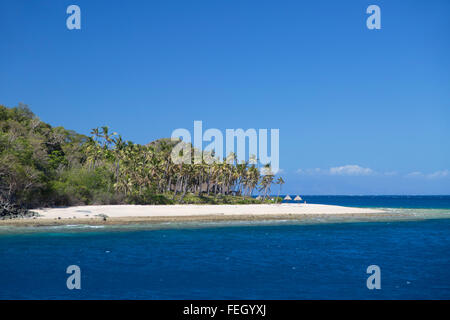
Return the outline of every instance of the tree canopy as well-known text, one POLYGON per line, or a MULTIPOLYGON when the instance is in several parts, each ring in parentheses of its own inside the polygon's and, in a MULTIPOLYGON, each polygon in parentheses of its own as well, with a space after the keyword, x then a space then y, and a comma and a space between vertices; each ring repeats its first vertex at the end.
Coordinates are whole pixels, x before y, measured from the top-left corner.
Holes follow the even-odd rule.
POLYGON ((61 127, 53 127, 43 122, 25 105, 21 105, 11 108, 0 105, 0 201, 16 204, 28 208, 43 206, 136 203, 143 204, 166 203, 247 203, 260 202, 252 197, 255 190, 259 191, 263 201, 267 199, 274 176, 270 171, 270 165, 265 168, 266 173, 262 174, 254 163, 246 162, 238 163, 235 154, 229 154, 226 160, 207 164, 203 162, 199 164, 173 164, 170 155, 176 142, 166 138, 157 140, 145 145, 136 144, 125 140, 106 126, 93 129, 90 137, 61 127))

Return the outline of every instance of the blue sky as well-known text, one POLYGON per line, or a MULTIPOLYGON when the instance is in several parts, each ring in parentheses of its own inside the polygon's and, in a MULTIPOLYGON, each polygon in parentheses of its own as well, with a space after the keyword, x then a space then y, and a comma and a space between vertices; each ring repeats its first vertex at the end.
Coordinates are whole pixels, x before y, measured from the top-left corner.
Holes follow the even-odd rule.
POLYGON ((270 128, 280 128, 280 166, 286 181, 285 190, 292 193, 309 194, 450 194, 450 36, 450 1, 358 1, 175 0, 153 1, 10 1, 0 0, 0 103, 9 106, 25 103, 44 121, 88 134, 92 127, 108 125, 127 139, 142 143, 169 136, 175 128, 193 129, 193 120, 202 120, 204 128, 270 128), (81 8, 82 30, 66 29, 66 7, 75 3, 81 8), (381 7, 381 30, 367 30, 365 10, 371 3, 381 7))

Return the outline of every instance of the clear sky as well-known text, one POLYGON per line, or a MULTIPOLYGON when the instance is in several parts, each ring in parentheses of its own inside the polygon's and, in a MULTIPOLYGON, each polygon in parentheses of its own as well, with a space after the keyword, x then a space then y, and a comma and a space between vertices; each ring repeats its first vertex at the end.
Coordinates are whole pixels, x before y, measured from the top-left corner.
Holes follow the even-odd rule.
POLYGON ((175 128, 193 129, 193 120, 202 120, 204 128, 269 128, 280 128, 280 164, 286 181, 285 192, 305 194, 450 194, 450 0, 419 1, 381 0, 362 1, 186 0, 132 1, 64 0, 44 1, 0 0, 0 103, 10 107, 24 102, 44 121, 88 134, 93 127, 108 125, 127 139, 142 143, 169 136, 175 128), (67 30, 66 25, 66 9, 71 3, 81 7, 81 30, 67 30), (381 30, 368 30, 366 9, 371 3, 381 7, 381 30))

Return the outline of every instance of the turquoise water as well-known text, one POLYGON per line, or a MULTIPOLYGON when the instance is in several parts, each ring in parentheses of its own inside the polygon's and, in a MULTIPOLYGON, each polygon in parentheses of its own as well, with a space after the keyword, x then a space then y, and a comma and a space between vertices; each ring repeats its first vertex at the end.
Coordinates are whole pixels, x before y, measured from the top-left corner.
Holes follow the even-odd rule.
MULTIPOLYGON (((315 220, 299 224, 291 221, 248 223, 192 223, 118 227, 71 226, 67 227, 6 229, 0 230, 0 299, 450 299, 450 210, 445 209, 448 198, 412 200, 422 203, 421 208, 413 209, 410 198, 404 196, 402 206, 389 209, 393 217, 380 221, 344 223, 340 221, 315 220), (77 264, 81 270, 81 290, 68 290, 66 286, 66 267, 77 264), (381 290, 368 290, 366 286, 368 265, 378 265, 381 270, 381 290), (396 215, 409 217, 397 222, 396 215)), ((360 206, 373 201, 365 198, 359 201, 360 206)), ((317 197, 315 203, 322 203, 317 197)), ((355 198, 346 200, 356 202, 355 198)))
POLYGON ((312 203, 325 204, 338 205, 356 207, 366 207, 389 208, 401 208, 424 209, 450 209, 450 196, 446 195, 420 196, 400 196, 396 195, 388 196, 313 196, 303 196, 302 198, 308 202, 312 203))

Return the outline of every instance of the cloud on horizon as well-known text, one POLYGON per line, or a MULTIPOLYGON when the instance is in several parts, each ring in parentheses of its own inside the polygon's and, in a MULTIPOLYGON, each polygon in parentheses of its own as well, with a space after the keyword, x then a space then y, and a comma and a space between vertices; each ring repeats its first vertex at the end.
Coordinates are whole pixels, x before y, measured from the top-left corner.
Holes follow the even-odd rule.
POLYGON ((346 165, 342 166, 332 167, 328 169, 314 168, 316 169, 298 169, 297 172, 299 174, 304 174, 313 175, 317 174, 326 175, 351 176, 363 176, 372 175, 376 173, 373 169, 369 168, 365 168, 358 165, 346 165))
POLYGON ((419 171, 412 172, 405 175, 405 177, 414 177, 432 179, 437 179, 441 178, 450 177, 450 170, 446 169, 447 170, 442 170, 434 172, 435 173, 426 174, 419 171))
MULTIPOLYGON (((295 173, 302 175, 318 175, 341 176, 373 176, 378 175, 391 176, 395 176, 399 174, 397 171, 378 172, 373 169, 364 167, 354 164, 350 165, 346 165, 333 167, 326 169, 319 168, 309 169, 298 169, 295 173)), ((424 178, 429 179, 450 178, 450 170, 446 169, 445 170, 441 170, 431 173, 424 173, 420 171, 414 171, 403 175, 404 177, 409 178, 424 178)))
POLYGON ((375 171, 369 168, 365 168, 358 165, 344 165, 346 166, 333 167, 329 169, 330 174, 335 175, 351 175, 355 176, 356 175, 371 175, 375 173, 375 171))

